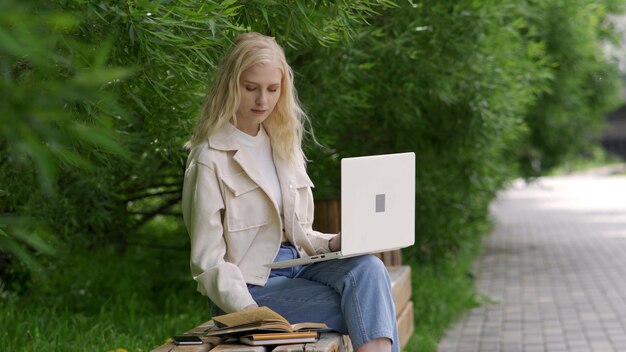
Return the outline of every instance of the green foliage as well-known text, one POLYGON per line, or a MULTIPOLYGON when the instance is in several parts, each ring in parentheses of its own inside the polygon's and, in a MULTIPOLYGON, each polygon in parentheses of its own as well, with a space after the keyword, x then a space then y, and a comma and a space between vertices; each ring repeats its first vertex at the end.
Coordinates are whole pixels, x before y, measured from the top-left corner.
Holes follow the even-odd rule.
POLYGON ((35 268, 37 253, 52 254, 54 249, 46 242, 51 240, 49 224, 44 220, 48 213, 39 211, 47 201, 55 198, 67 179, 66 170, 75 170, 76 174, 91 173, 113 156, 123 161, 127 154, 110 128, 113 118, 124 112, 112 95, 103 91, 104 87, 113 85, 131 73, 129 69, 107 65, 107 46, 94 50, 85 47, 83 42, 70 36, 77 31, 79 20, 73 14, 58 11, 52 6, 39 6, 37 18, 32 18, 33 8, 28 4, 9 1, 2 4, 0 10, 0 88, 2 92, 2 112, 0 122, 0 250, 8 251, 35 268))
POLYGON ((550 171, 549 175, 553 176, 556 175, 565 175, 605 167, 616 167, 622 163, 623 163, 623 159, 616 155, 611 154, 598 145, 594 145, 583 154, 567 160, 566 162, 550 171))
POLYGON ((616 91, 616 81, 608 76, 613 67, 598 54, 599 40, 611 32, 602 24, 607 14, 618 9, 618 3, 606 5, 582 2, 561 12, 559 2, 521 2, 503 0, 478 4, 474 1, 428 4, 421 2, 360 1, 349 4, 259 1, 197 2, 189 0, 164 3, 145 1, 130 2, 60 1, 37 10, 41 20, 33 20, 28 5, 5 4, 3 52, 4 81, 10 100, 3 130, 3 197, 9 200, 1 211, 10 216, 32 215, 49 230, 81 248, 114 241, 123 250, 129 233, 160 215, 177 215, 185 153, 180 148, 191 130, 205 89, 219 57, 238 33, 252 29, 274 35, 286 48, 299 77, 297 83, 303 100, 313 118, 313 127, 324 148, 307 145, 318 198, 338 195, 339 159, 345 156, 415 150, 418 156, 418 246, 415 254, 427 258, 458 249, 465 237, 477 235, 486 219, 487 207, 499 187, 516 173, 514 158, 525 168, 541 154, 545 165, 557 163, 577 145, 564 140, 584 140, 616 91))
POLYGON ((527 16, 529 24, 533 30, 530 36, 546 44, 546 64, 553 73, 547 88, 528 111, 525 119, 529 128, 527 139, 517 153, 523 176, 537 176, 547 172, 573 157, 588 150, 591 142, 596 140, 603 126, 604 115, 620 103, 619 73, 614 62, 608 61, 604 53, 603 46, 613 35, 607 17, 610 13, 622 10, 623 2, 579 0, 566 2, 556 1, 547 1, 531 2, 527 16))
MULTIPOLYGON (((390 5, 389 0, 363 1, 336 6, 331 2, 320 1, 313 10, 300 1, 283 4, 265 1, 248 1, 244 7, 238 2, 177 1, 164 3, 148 1, 121 1, 107 2, 71 0, 51 2, 35 9, 28 3, 4 2, 0 30, 4 97, 0 145, 1 193, 3 201, 0 212, 8 218, 27 216, 38 221, 43 229, 79 250, 113 242, 123 251, 133 229, 139 228, 159 215, 178 215, 182 172, 186 156, 181 147, 191 131, 207 84, 218 59, 237 34, 249 30, 265 31, 273 23, 271 34, 281 37, 280 41, 291 47, 317 42, 328 44, 350 36, 358 24, 379 8, 390 5)), ((33 264, 35 258, 16 233, 28 233, 31 238, 43 238, 32 228, 14 229, 13 222, 3 221, 0 245, 33 264)), ((36 253, 49 249, 38 240, 30 240, 36 253)))
POLYGON ((337 196, 339 183, 338 166, 340 157, 403 151, 415 151, 417 156, 417 245, 412 254, 426 258, 439 257, 449 251, 457 251, 467 237, 479 235, 487 218, 487 208, 495 193, 515 171, 505 157, 505 147, 520 138, 524 112, 542 90, 550 73, 543 65, 543 45, 522 35, 528 25, 520 16, 522 9, 514 1, 498 1, 477 5, 472 0, 453 3, 403 3, 400 8, 388 10, 373 21, 354 42, 342 48, 312 49, 316 60, 312 66, 297 67, 305 80, 301 85, 301 95, 308 106, 318 138, 330 148, 325 150, 311 148, 311 173, 322 197, 337 196), (324 67, 323 62, 336 63, 324 67))

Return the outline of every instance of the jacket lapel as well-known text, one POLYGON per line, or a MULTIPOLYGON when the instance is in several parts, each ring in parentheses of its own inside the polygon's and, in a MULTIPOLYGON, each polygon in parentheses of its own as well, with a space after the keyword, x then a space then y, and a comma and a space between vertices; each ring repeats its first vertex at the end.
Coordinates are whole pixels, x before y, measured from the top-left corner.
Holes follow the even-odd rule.
POLYGON ((209 142, 210 147, 218 150, 227 151, 234 151, 233 160, 237 163, 253 182, 257 184, 266 194, 274 206, 277 213, 279 208, 274 199, 270 196, 269 187, 262 174, 256 166, 255 160, 243 149, 239 149, 237 142, 235 140, 234 134, 236 130, 236 127, 230 123, 227 123, 219 129, 210 137, 209 142))
POLYGON ((243 149, 238 151, 233 155, 233 160, 239 164, 239 165, 252 181, 256 183, 266 194, 274 205, 278 212, 278 207, 274 200, 270 195, 270 189, 265 179, 262 174, 256 166, 255 162, 251 156, 243 149))

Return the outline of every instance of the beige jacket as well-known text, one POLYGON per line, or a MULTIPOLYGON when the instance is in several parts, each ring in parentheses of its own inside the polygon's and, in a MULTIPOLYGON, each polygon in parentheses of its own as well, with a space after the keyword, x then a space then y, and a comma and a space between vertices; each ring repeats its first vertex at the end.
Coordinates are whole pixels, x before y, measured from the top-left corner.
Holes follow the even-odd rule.
POLYGON ((269 195, 269 187, 265 184, 263 176, 255 166, 255 161, 243 150, 239 150, 234 138, 235 127, 229 123, 211 136, 208 141, 193 148, 188 158, 184 180, 182 203, 183 216, 191 241, 190 267, 193 277, 198 283, 198 291, 207 296, 226 313, 242 310, 246 306, 255 303, 245 284, 265 285, 270 271, 264 264, 271 263, 279 250, 283 228, 286 237, 304 256, 329 252, 328 242, 334 235, 317 232, 312 229, 313 211, 312 183, 303 167, 295 168, 274 154, 274 159, 282 194, 284 214, 284 222, 279 213, 278 207, 269 195))

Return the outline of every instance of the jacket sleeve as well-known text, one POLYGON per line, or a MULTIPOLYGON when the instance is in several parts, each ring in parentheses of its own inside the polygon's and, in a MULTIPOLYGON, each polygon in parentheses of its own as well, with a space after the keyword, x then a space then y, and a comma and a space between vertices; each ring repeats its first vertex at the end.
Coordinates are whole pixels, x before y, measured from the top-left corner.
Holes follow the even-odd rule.
POLYGON ((307 236, 314 249, 316 254, 322 254, 330 252, 329 241, 338 234, 333 234, 323 233, 312 229, 314 214, 314 203, 312 191, 310 187, 308 187, 307 196, 307 200, 308 204, 307 209, 307 218, 312 220, 307 222, 305 229, 307 236))
POLYGON ((240 270, 237 266, 224 260, 226 249, 226 244, 223 234, 222 216, 224 208, 224 202, 218 177, 214 170, 208 166, 197 162, 191 162, 185 172, 182 201, 183 216, 191 241, 190 267, 194 280, 198 282, 198 291, 205 295, 222 310, 227 313, 238 311, 247 306, 255 303, 247 288, 246 283, 240 270))

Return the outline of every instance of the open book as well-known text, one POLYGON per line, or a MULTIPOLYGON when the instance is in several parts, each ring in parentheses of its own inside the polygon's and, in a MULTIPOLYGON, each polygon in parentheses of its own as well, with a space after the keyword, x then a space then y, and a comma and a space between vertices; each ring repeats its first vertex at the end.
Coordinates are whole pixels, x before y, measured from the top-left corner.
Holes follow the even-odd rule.
POLYGON ((307 322, 291 324, 282 316, 266 306, 253 309, 246 310, 214 317, 213 320, 218 328, 209 330, 204 336, 236 335, 237 336, 260 332, 283 332, 306 331, 324 331, 329 330, 328 326, 323 323, 311 323, 307 322))

